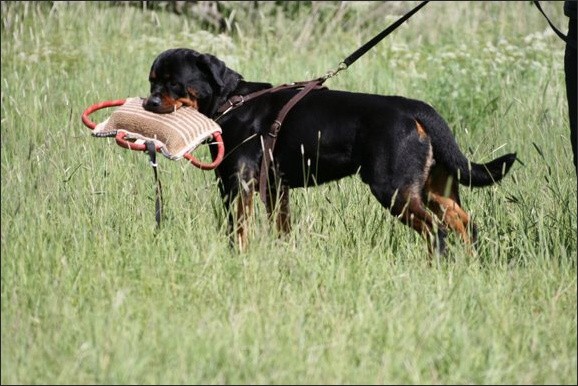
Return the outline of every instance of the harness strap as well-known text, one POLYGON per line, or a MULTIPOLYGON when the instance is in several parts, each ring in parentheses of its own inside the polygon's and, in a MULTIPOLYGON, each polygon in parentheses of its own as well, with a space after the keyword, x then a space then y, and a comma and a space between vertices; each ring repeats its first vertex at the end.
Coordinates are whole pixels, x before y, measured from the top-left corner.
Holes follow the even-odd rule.
POLYGON ((306 82, 299 82, 306 85, 285 104, 270 127, 269 131, 266 136, 262 136, 263 152, 262 161, 260 169, 259 190, 261 199, 266 205, 266 198, 267 188, 269 187, 268 180, 269 169, 273 158, 273 152, 277 137, 284 120, 289 111, 304 97, 312 90, 321 88, 324 80, 320 78, 306 82))
POLYGON ((155 182, 155 216, 157 228, 160 228, 160 224, 162 215, 162 209, 163 201, 162 192, 162 188, 160 180, 158 177, 156 158, 156 144, 152 141, 145 141, 146 151, 149 155, 151 165, 153 169, 154 176, 155 182))
POLYGON ((215 121, 232 110, 242 105, 247 102, 260 96, 265 94, 277 92, 282 90, 298 88, 303 87, 303 85, 307 84, 312 81, 301 81, 299 82, 283 84, 277 86, 256 91, 252 93, 245 95, 235 95, 231 97, 222 105, 218 109, 216 113, 220 115, 216 118, 214 118, 215 121))

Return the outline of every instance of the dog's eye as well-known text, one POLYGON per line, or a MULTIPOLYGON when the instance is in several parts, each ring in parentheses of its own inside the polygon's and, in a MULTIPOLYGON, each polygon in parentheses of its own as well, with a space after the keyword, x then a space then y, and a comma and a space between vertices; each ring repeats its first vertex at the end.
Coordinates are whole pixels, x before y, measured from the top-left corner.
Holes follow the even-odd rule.
POLYGON ((178 87, 179 85, 179 83, 175 81, 170 81, 169 84, 171 87, 178 87))

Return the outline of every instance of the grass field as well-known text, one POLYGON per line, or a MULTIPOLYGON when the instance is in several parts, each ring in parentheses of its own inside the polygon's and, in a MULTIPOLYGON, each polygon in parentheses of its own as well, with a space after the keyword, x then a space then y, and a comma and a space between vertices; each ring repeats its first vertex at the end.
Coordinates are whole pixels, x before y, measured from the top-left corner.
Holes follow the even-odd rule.
MULTIPOLYGON (((240 5, 229 33, 205 32, 194 19, 166 12, 94 2, 22 3, 2 2, 1 191, 1 384, 220 384, 339 384, 577 384, 577 291, 576 276, 577 188, 570 144, 563 67, 564 46, 531 2, 432 2, 348 69, 326 83, 329 88, 400 95, 428 101, 446 118, 467 157, 481 163, 507 152, 517 152, 520 160, 503 182, 490 188, 462 191, 462 200, 479 226, 480 243, 477 256, 468 256, 459 241, 450 237, 449 259, 429 267, 424 242, 381 207, 358 177, 292 193, 294 232, 284 240, 272 236, 257 199, 250 251, 238 255, 228 248, 222 209, 213 174, 161 156, 159 170, 164 189, 166 217, 159 232, 154 223, 154 180, 146 156, 117 147, 112 139, 94 139, 79 118, 86 107, 100 101, 148 94, 148 71, 155 56, 165 49, 182 46, 217 55, 246 78, 277 84, 313 78, 325 73, 416 3, 326 3, 294 8, 293 16, 274 11, 274 3, 261 4, 260 11, 249 16, 240 5)), ((568 28, 561 3, 542 2, 546 11, 564 32, 568 28)), ((208 160, 208 152, 202 147, 195 154, 208 160)), ((108 114, 100 111, 92 116, 97 122, 108 114)))

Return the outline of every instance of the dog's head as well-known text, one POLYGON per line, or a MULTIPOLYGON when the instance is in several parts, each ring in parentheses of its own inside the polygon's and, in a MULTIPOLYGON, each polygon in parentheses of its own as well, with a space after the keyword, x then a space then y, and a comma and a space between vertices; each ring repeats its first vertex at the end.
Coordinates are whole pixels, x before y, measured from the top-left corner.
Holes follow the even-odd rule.
POLYGON ((218 108, 226 101, 228 96, 237 86, 242 76, 229 68, 220 60, 211 54, 202 54, 190 49, 178 48, 167 50, 158 55, 152 64, 149 76, 150 94, 143 103, 144 109, 157 113, 170 113, 180 106, 185 105, 193 107, 208 117, 212 117, 218 108))

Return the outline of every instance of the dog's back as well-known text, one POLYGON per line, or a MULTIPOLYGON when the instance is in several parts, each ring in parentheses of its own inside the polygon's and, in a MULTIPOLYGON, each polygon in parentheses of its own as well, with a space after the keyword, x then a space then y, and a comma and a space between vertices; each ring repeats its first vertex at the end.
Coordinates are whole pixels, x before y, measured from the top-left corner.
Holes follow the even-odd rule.
MULTIPOLYGON (((429 105, 421 101, 398 96, 389 96, 328 90, 314 91, 297 104, 287 118, 279 135, 280 140, 275 155, 278 166, 291 187, 298 187, 308 184, 329 182, 360 171, 363 176, 373 166, 366 164, 377 157, 382 158, 380 165, 385 169, 388 163, 411 163, 413 157, 419 157, 419 149, 425 150, 427 141, 431 143, 435 162, 442 164, 463 184, 471 186, 485 186, 499 181, 508 171, 516 158, 514 154, 507 154, 483 165, 469 161, 461 151, 444 119, 429 105), (421 144, 416 143, 411 147, 404 144, 413 139, 418 139, 421 144), (422 133, 415 127, 418 122, 422 133)), ((272 107, 270 120, 274 120, 273 113, 296 92, 288 91, 271 97, 269 103, 272 107)))

